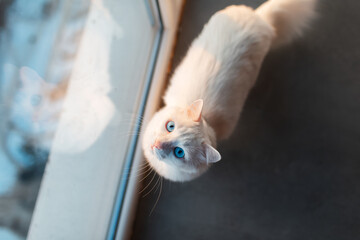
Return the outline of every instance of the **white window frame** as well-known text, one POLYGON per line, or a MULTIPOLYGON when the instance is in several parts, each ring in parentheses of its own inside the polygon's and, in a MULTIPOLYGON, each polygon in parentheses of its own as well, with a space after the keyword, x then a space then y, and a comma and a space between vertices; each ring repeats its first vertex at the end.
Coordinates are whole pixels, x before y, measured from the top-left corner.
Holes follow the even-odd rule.
MULTIPOLYGON (((118 175, 111 183, 99 181, 96 190, 92 189, 92 193, 98 189, 107 187, 108 195, 92 194, 90 200, 87 196, 86 192, 89 187, 87 181, 96 177, 90 173, 95 166, 111 170, 116 166, 103 166, 100 161, 90 164, 85 163, 92 157, 85 154, 69 161, 63 159, 70 158, 55 150, 61 148, 55 140, 42 182, 28 235, 29 240, 75 239, 130 239, 137 205, 139 181, 138 174, 130 174, 131 177, 127 180, 126 189, 119 208, 119 196, 118 192, 121 185, 116 179, 122 179, 123 171, 119 171, 118 175), (77 187, 66 187, 72 184, 77 187), (81 165, 81 171, 77 170, 81 165)), ((161 101, 161 95, 164 88, 169 64, 174 46, 177 29, 184 0, 150 0, 151 4, 158 4, 163 26, 160 44, 156 52, 156 63, 154 69, 149 70, 148 77, 152 78, 147 95, 147 100, 143 106, 143 118, 146 123, 158 108, 161 101)), ((140 163, 144 160, 140 142, 141 134, 137 142, 127 155, 132 157, 131 173, 136 173, 140 163)), ((69 89, 67 98, 76 93, 69 89)), ((73 80, 70 80, 69 88, 71 88, 73 80)), ((84 32, 88 31, 86 26, 84 32)), ((108 144, 117 144, 112 142, 108 144)), ((120 170, 123 166, 118 167, 120 170)), ((62 131, 61 127, 58 131, 62 131)))

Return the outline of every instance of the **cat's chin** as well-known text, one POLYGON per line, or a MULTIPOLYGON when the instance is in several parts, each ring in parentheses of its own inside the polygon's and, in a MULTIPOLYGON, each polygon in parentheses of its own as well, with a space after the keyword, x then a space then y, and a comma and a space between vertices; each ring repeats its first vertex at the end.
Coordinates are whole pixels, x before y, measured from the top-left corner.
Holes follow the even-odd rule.
POLYGON ((208 168, 208 165, 204 166, 200 168, 196 168, 189 170, 185 170, 167 163, 163 161, 158 160, 157 158, 150 153, 148 153, 146 157, 147 160, 150 166, 161 176, 171 181, 178 182, 183 182, 190 181, 198 177, 204 173, 208 168))
POLYGON ((195 169, 191 172, 180 169, 178 167, 172 166, 163 162, 163 166, 161 166, 153 167, 158 174, 171 181, 178 182, 183 182, 190 181, 198 177, 204 173, 207 169, 208 168, 196 169, 195 169))

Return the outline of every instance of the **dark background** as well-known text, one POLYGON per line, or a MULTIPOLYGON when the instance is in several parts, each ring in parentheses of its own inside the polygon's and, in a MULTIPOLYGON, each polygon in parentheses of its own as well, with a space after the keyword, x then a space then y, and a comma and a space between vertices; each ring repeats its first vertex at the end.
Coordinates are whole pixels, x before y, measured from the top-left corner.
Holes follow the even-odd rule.
MULTIPOLYGON (((304 36, 289 45, 271 53, 266 57, 256 85, 249 96, 236 130, 230 139, 219 143, 218 149, 222 156, 222 160, 214 166, 203 176, 189 183, 176 183, 164 182, 160 199, 150 216, 150 212, 158 196, 158 191, 140 199, 133 235, 133 239, 170 240, 196 239, 289 240, 353 240, 360 239, 360 49, 360 1, 346 0, 322 0, 318 6, 319 16, 304 36)), ((176 67, 188 48, 192 40, 199 34, 203 25, 214 12, 232 4, 245 4, 256 8, 263 1, 188 0, 185 6, 173 62, 176 67)), ((152 179, 147 177, 145 185, 152 179)))

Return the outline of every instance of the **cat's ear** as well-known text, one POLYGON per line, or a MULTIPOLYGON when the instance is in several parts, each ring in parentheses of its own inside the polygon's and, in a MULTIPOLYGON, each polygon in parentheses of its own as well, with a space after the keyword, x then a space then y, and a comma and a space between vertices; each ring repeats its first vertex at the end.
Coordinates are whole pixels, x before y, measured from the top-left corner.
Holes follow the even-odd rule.
POLYGON ((206 159, 207 163, 213 163, 217 162, 221 160, 221 156, 219 152, 214 148, 210 145, 208 144, 204 144, 205 152, 206 159))
POLYGON ((201 99, 199 99, 195 101, 188 107, 187 112, 188 115, 193 121, 198 122, 201 120, 201 114, 203 106, 203 100, 201 99))

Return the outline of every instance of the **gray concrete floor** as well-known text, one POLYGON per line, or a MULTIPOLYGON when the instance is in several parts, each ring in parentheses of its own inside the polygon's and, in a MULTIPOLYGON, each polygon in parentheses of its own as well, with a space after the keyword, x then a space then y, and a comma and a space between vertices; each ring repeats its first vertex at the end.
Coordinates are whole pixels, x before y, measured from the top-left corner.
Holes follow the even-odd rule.
MULTIPOLYGON (((169 240, 198 239, 289 240, 353 240, 360 239, 360 37, 360 2, 347 0, 329 0, 319 3, 319 16, 305 36, 290 45, 268 55, 265 61, 256 85, 248 99, 237 128, 230 139, 220 143, 219 150, 223 157, 207 174, 192 182, 182 184, 165 182, 159 202, 150 216, 150 212, 155 203, 158 191, 140 200, 134 230, 133 239, 169 240)), ((199 32, 212 13, 231 4, 245 4, 255 7, 264 1, 187 0, 174 59, 175 67, 184 55, 190 43, 199 32)))

